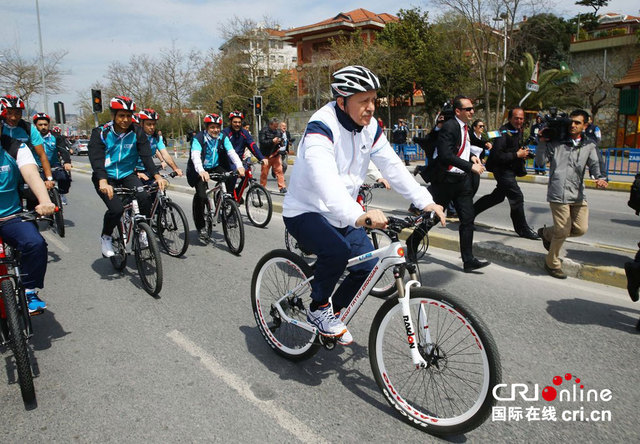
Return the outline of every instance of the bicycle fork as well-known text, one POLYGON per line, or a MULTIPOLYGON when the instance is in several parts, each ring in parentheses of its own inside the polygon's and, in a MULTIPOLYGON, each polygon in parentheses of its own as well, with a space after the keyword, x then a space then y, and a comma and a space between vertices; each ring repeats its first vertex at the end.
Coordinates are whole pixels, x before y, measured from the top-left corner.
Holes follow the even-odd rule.
MULTIPOLYGON (((410 354, 413 364, 418 368, 428 368, 428 364, 421 355, 419 348, 419 341, 416 337, 416 332, 412 318, 410 308, 410 296, 411 288, 416 288, 421 286, 414 269, 410 273, 411 278, 405 285, 400 273, 394 273, 398 290, 398 301, 400 305, 410 354)), ((423 308, 421 305, 420 310, 421 316, 418 317, 425 319, 417 326, 423 330, 420 335, 425 341, 424 347, 432 343, 428 324, 426 318, 426 313, 423 313, 423 308)))

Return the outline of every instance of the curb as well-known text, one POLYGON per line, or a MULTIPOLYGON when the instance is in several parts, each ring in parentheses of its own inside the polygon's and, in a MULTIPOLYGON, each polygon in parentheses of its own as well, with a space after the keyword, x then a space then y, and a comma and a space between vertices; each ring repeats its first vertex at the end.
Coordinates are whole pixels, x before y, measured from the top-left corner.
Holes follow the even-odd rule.
MULTIPOLYGON (((508 246, 496 241, 473 242, 474 253, 493 262, 506 266, 516 266, 527 267, 540 271, 545 276, 544 266, 545 254, 508 246)), ((627 279, 623 268, 608 266, 599 266, 578 262, 563 258, 563 270, 567 275, 575 278, 625 289, 627 285, 627 279)), ((438 233, 432 230, 429 234, 429 247, 454 251, 459 251, 459 240, 457 236, 450 236, 438 233)), ((181 185, 174 185, 170 183, 167 189, 187 194, 192 194, 192 188, 181 185)), ((274 212, 282 213, 282 202, 272 200, 274 212)), ((89 170, 75 167, 73 172, 79 172, 83 174, 92 174, 89 170)), ((400 235, 400 239, 405 241, 411 232, 405 229, 400 235)), ((531 177, 536 180, 543 178, 531 177)))
MULTIPOLYGON (((530 175, 526 175, 528 176, 518 177, 515 179, 519 182, 542 184, 547 185, 548 183, 548 176, 530 175)), ((632 182, 624 182, 610 181, 608 186, 605 190, 613 191, 630 192, 632 182)), ((595 180, 589 179, 585 179, 584 182, 586 188, 596 188, 595 180)), ((493 173, 488 172, 483 178, 487 178, 495 181, 493 173)))

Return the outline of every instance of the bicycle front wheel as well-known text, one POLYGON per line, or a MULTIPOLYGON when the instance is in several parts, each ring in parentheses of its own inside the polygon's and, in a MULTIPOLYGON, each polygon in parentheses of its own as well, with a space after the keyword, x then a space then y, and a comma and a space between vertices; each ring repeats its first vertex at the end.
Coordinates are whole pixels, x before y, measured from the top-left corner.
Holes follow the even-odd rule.
POLYGON ((153 236, 153 232, 147 223, 139 222, 134 234, 133 245, 137 267, 142 284, 146 292, 155 297, 161 291, 163 282, 163 272, 161 259, 159 249, 156 240, 153 236))
POLYGON ((188 237, 189 229, 188 222, 184 213, 180 207, 175 202, 167 201, 164 207, 160 209, 157 215, 157 230, 159 238, 163 247, 170 256, 177 257, 183 256, 189 245, 188 237))
POLYGON ((127 253, 125 247, 124 239, 122 229, 122 224, 118 222, 118 224, 112 235, 112 244, 115 255, 110 258, 112 264, 114 268, 118 271, 122 271, 126 267, 127 261, 127 253))
POLYGON ((273 250, 264 256, 256 266, 252 278, 251 293, 252 307, 257 325, 266 341, 274 350, 277 354, 293 361, 298 361, 308 358, 318 351, 320 344, 316 341, 317 333, 313 333, 299 326, 298 322, 306 322, 307 310, 311 301, 311 284, 307 280, 312 274, 311 269, 300 256, 286 250, 273 250))
POLYGON ((10 347, 14 355, 18 377, 22 398, 25 403, 32 403, 35 399, 35 391, 28 351, 26 343, 24 321, 19 312, 15 291, 12 280, 6 279, 1 282, 2 299, 5 307, 6 321, 9 338, 8 338, 10 347))
POLYGON ((234 254, 239 255, 244 246, 244 227, 240 213, 240 212, 234 200, 230 198, 225 198, 223 201, 221 210, 221 217, 225 239, 230 251, 234 254))
POLYGON ((59 191, 55 188, 50 190, 50 194, 52 202, 57 208, 57 211, 53 215, 54 228, 60 237, 63 238, 65 237, 65 231, 63 211, 63 206, 61 198, 59 191))
POLYGON ((261 228, 265 227, 271 220, 273 208, 270 195, 262 185, 254 184, 248 190, 245 199, 245 206, 248 218, 254 226, 261 228))
POLYGON ((489 415, 496 401, 492 395, 492 388, 501 381, 501 369, 499 355, 494 340, 484 323, 457 299, 443 292, 424 288, 416 288, 411 290, 410 307, 415 336, 407 337, 401 306, 396 298, 386 301, 377 313, 372 324, 369 341, 370 362, 377 383, 390 405, 400 412, 405 420, 412 425, 434 435, 448 435, 465 433, 481 425, 489 415), (427 368, 416 368, 410 356, 409 348, 413 344, 427 364, 427 368))

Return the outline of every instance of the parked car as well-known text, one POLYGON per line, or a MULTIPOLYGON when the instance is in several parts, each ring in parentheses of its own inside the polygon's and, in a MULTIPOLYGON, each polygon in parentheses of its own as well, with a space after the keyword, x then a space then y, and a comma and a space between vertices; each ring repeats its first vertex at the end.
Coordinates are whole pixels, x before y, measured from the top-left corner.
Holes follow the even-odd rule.
POLYGON ((73 143, 72 148, 73 151, 75 155, 88 155, 88 146, 89 140, 87 139, 78 139, 73 143))

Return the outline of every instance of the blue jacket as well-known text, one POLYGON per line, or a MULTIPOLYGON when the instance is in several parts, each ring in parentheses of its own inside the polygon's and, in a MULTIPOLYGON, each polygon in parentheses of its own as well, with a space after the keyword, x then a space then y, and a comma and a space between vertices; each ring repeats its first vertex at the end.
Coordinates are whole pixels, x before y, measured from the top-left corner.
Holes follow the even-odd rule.
MULTIPOLYGON (((53 133, 49 133, 43 137, 43 147, 51 167, 57 167, 61 166, 61 158, 63 163, 71 163, 71 160, 63 139, 52 134, 53 133)), ((34 156, 38 166, 42 167, 39 156, 34 156)))
POLYGON ((27 149, 26 146, 15 139, 3 134, 0 140, 0 217, 5 217, 16 213, 22 210, 21 199, 19 193, 19 189, 22 179, 16 160, 18 149, 27 149))
MULTIPOLYGON (((238 131, 234 131, 230 126, 223 129, 222 133, 229 139, 235 151, 242 161, 245 147, 249 149, 257 159, 261 161, 264 157, 252 137, 246 130, 242 129, 238 131)), ((235 165, 229 160, 227 155, 223 152, 221 155, 221 165, 230 170, 235 170, 235 165)))
MULTIPOLYGON (((156 155, 157 150, 166 150, 166 147, 163 141, 155 135, 147 135, 150 144, 152 155, 152 159, 156 155)), ((146 171, 143 162, 139 157, 137 164, 135 168, 136 171, 146 171)))
POLYGON ((16 127, 11 127, 5 121, 3 124, 3 129, 2 133, 7 135, 24 143, 35 153, 33 147, 39 145, 43 145, 44 141, 40 133, 34 125, 23 120, 22 119, 16 127))

